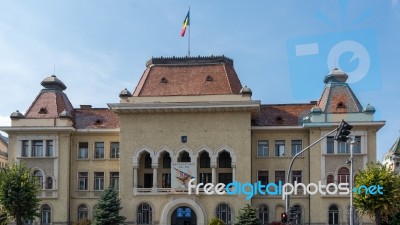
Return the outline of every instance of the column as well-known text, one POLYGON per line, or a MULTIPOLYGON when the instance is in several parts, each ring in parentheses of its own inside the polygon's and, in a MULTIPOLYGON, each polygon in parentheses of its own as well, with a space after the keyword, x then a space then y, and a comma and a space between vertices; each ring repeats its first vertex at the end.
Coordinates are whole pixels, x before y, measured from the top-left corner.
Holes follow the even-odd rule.
POLYGON ((232 182, 236 181, 236 165, 234 164, 231 165, 232 169, 232 182))
POLYGON ((157 174, 158 164, 152 164, 153 172, 153 183, 152 192, 157 192, 157 174))
POLYGON ((133 165, 133 190, 135 196, 137 192, 138 176, 138 165, 133 165))
POLYGON ((217 164, 215 163, 211 163, 210 166, 212 169, 212 182, 215 186, 217 182, 216 175, 217 175, 216 172, 217 164))

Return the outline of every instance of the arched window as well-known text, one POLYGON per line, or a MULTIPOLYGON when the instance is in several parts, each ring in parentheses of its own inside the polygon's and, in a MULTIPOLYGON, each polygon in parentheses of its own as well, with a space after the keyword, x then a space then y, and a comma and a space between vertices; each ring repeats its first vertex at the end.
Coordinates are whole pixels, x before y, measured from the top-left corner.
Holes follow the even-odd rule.
POLYGON ((224 151, 220 153, 218 158, 218 162, 219 168, 231 168, 231 157, 229 153, 225 151, 224 151))
POLYGON ((342 183, 349 183, 349 175, 350 177, 349 169, 345 167, 343 167, 338 170, 338 179, 337 179, 339 184, 342 183))
POLYGON ((210 168, 210 160, 209 153, 207 152, 202 152, 200 155, 200 168, 210 168))
POLYGON ((34 175, 38 181, 39 186, 42 188, 43 188, 43 175, 41 171, 39 170, 35 170, 34 173, 34 175))
POLYGON ((259 208, 259 218, 261 225, 265 225, 269 224, 269 214, 268 207, 265 205, 260 205, 259 208))
POLYGON ((51 224, 51 209, 49 205, 45 204, 43 206, 42 204, 41 211, 41 224, 43 225, 47 225, 51 224))
POLYGON ((301 206, 297 205, 295 205, 293 206, 295 213, 296 211, 296 219, 291 223, 294 225, 298 225, 302 224, 302 210, 301 206))
POLYGON ((83 204, 79 206, 78 209, 78 218, 79 222, 81 220, 87 219, 88 217, 88 207, 85 205, 83 204))
POLYGON ((150 205, 146 203, 142 203, 144 204, 139 205, 137 213, 137 224, 152 224, 152 209, 150 205))
POLYGON ((145 156, 144 160, 145 164, 144 162, 144 167, 147 168, 151 168, 152 160, 152 159, 149 153, 147 152, 145 153, 144 154, 144 158, 145 156))
POLYGON ((331 174, 329 174, 326 179, 327 179, 327 184, 334 183, 334 176, 331 174))
POLYGON ((339 225, 339 210, 337 206, 338 205, 332 205, 329 207, 328 214, 328 221, 329 225, 339 225))
POLYGON ((229 206, 225 203, 222 203, 218 205, 216 211, 216 217, 221 220, 227 225, 231 225, 231 210, 229 206))
POLYGON ((47 189, 51 189, 49 190, 53 189, 53 181, 52 177, 47 177, 46 179, 45 188, 47 189))
POLYGON ((190 156, 188 152, 185 151, 181 153, 179 158, 178 161, 181 162, 191 162, 191 160, 190 156))
POLYGON ((163 161, 163 168, 171 168, 171 158, 169 153, 167 152, 165 152, 162 157, 163 161))

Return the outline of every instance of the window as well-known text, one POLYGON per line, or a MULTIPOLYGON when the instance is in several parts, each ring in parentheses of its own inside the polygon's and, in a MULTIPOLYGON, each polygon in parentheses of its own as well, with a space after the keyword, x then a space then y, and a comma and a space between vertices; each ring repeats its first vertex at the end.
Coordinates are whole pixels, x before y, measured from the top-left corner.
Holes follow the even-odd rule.
POLYGON ((200 168, 210 168, 210 158, 208 152, 202 152, 200 155, 200 168))
POLYGON ((218 164, 219 168, 231 168, 231 158, 229 153, 225 151, 224 151, 220 153, 218 157, 218 164))
POLYGON ((275 156, 285 156, 285 141, 283 140, 279 140, 275 141, 275 156))
POLYGON ((361 136, 355 136, 354 141, 355 139, 356 143, 353 147, 353 153, 361 153, 361 136))
POLYGON ((302 183, 302 171, 292 171, 292 184, 296 183, 294 182, 301 183, 302 183))
POLYGON ((119 172, 110 172, 110 187, 111 187, 117 190, 119 189, 119 172))
POLYGON ((41 207, 41 224, 43 225, 47 225, 51 224, 51 209, 49 205, 46 204, 41 207))
POLYGON ((53 156, 54 148, 53 144, 53 140, 47 140, 46 143, 46 150, 45 155, 46 157, 50 157, 53 156))
POLYGON ((27 140, 23 140, 22 143, 21 153, 21 157, 28 157, 29 143, 29 141, 27 140))
POLYGON ((167 152, 163 154, 163 159, 162 157, 163 161, 163 168, 171 168, 171 158, 168 152, 167 152))
POLYGON ((327 139, 327 154, 334 154, 334 137, 332 136, 328 136, 327 139))
POLYGON ((79 143, 78 158, 81 159, 87 159, 88 157, 88 142, 81 142, 79 143))
POLYGON ((151 168, 152 162, 152 160, 150 155, 147 151, 144 156, 145 157, 144 160, 144 167, 147 168, 151 168))
POLYGON ((39 170, 35 170, 34 172, 34 176, 35 176, 40 187, 43 188, 43 175, 41 171, 39 170))
POLYGON ((149 204, 145 203, 139 205, 137 215, 137 224, 152 224, 152 208, 149 204))
POLYGON ((80 205, 78 208, 78 220, 80 221, 88 218, 88 207, 85 205, 80 205))
POLYGON ((258 149, 257 156, 261 157, 265 157, 269 156, 269 142, 266 140, 261 140, 259 141, 258 142, 258 149))
POLYGON ((78 190, 88 190, 88 172, 79 172, 78 175, 78 190))
POLYGON ((291 143, 291 155, 294 156, 302 150, 302 140, 292 140, 291 143))
POLYGON ((94 190, 104 190, 104 172, 94 172, 94 190))
POLYGON ((342 153, 340 154, 346 153, 350 153, 350 144, 347 142, 338 142, 338 153, 342 153))
POLYGON ((212 174, 210 173, 200 173, 199 175, 200 179, 200 183, 206 184, 208 183, 212 183, 212 174))
POLYGON ((334 176, 331 174, 330 173, 327 177, 327 184, 334 183, 334 176))
POLYGON ((94 158, 99 159, 104 158, 104 142, 95 142, 95 153, 94 158))
POLYGON ((349 169, 345 167, 343 167, 339 169, 338 174, 338 179, 337 179, 339 184, 342 183, 349 183, 349 175, 350 177, 349 169))
POLYGON ((110 147, 110 158, 117 159, 115 158, 119 158, 119 142, 111 142, 110 147))
POLYGON ((232 173, 219 173, 218 176, 219 181, 217 182, 221 183, 224 183, 226 185, 232 182, 232 173))
POLYGON ((153 184, 153 173, 145 173, 144 176, 144 188, 152 188, 153 184))
POLYGON ((336 205, 332 205, 329 207, 328 214, 328 218, 329 216, 328 221, 329 225, 339 225, 339 211, 337 206, 336 205))
POLYGON ((185 151, 181 153, 179 158, 178 161, 181 162, 191 162, 191 159, 188 152, 185 151))
POLYGON ((262 185, 267 185, 269 181, 267 180, 269 180, 268 171, 258 171, 258 181, 260 181, 262 185))
POLYGON ((231 224, 231 210, 229 206, 225 203, 224 203, 217 205, 216 213, 216 217, 224 222, 224 224, 229 225, 231 224))
POLYGON ((171 173, 163 173, 162 176, 162 188, 171 188, 171 173))
POLYGON ((51 190, 52 188, 53 190, 53 178, 51 177, 47 177, 46 180, 45 185, 45 189, 51 190))
POLYGON ((292 225, 298 225, 302 224, 302 219, 301 214, 302 216, 302 211, 301 206, 297 205, 295 205, 293 206, 295 213, 296 211, 297 216, 296 217, 296 221, 295 219, 292 223, 292 225))
POLYGON ((31 156, 34 157, 42 157, 43 155, 43 141, 41 140, 33 140, 32 143, 31 156))
POLYGON ((281 181, 283 185, 285 182, 285 171, 275 171, 275 182, 278 186, 279 185, 279 181, 281 181))
POLYGON ((259 211, 258 209, 260 224, 263 225, 268 225, 269 223, 269 216, 268 207, 266 205, 262 205, 260 206, 259 207, 259 211))

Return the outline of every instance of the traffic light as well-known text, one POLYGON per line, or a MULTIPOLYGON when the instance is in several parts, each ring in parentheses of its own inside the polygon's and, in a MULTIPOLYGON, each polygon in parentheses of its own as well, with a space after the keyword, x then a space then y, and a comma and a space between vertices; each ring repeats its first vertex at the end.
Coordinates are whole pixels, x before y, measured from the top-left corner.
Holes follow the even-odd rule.
POLYGON ((281 221, 282 223, 286 223, 287 221, 287 216, 286 212, 282 212, 284 213, 281 213, 281 221))
POLYGON ((297 209, 293 207, 290 207, 289 214, 289 220, 292 221, 296 220, 297 218, 297 209))
POLYGON ((343 120, 342 121, 339 127, 335 137, 335 140, 342 142, 345 142, 350 138, 348 137, 351 131, 350 130, 354 127, 352 126, 343 120))

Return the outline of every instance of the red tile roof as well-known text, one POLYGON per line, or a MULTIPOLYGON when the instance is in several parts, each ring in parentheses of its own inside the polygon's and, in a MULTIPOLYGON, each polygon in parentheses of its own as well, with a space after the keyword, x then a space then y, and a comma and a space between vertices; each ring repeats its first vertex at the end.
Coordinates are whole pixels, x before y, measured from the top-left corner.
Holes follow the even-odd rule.
POLYGON ((310 104, 283 104, 261 105, 260 108, 260 113, 258 118, 255 122, 254 126, 294 126, 301 125, 302 118, 310 113, 310 111, 314 104, 310 104))
POLYGON ((76 109, 75 112, 75 128, 78 129, 114 129, 119 128, 119 124, 120 125, 118 116, 111 111, 110 109, 104 108, 91 108, 89 109, 76 109))
POLYGON ((27 111, 25 115, 26 118, 54 118, 58 117, 61 112, 65 110, 72 115, 73 107, 65 93, 61 91, 55 90, 43 89, 36 98, 31 105, 27 111))
POLYGON ((167 58, 156 58, 151 60, 147 63, 147 67, 142 76, 132 96, 173 96, 212 95, 235 94, 239 94, 242 86, 238 77, 233 67, 233 61, 223 56, 221 57, 167 58))

